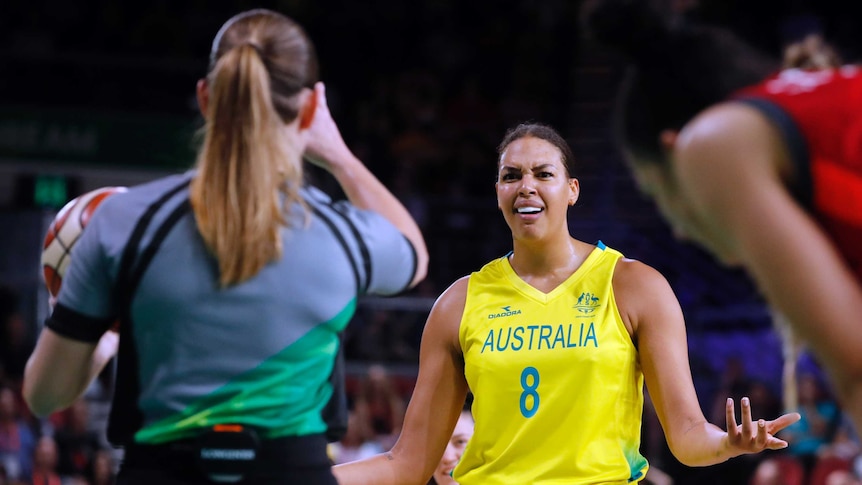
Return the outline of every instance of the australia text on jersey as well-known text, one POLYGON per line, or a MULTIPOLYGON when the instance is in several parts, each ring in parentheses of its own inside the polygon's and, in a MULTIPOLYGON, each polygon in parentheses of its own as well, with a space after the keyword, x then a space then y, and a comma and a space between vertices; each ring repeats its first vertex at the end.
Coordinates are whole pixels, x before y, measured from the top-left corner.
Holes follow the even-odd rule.
POLYGON ((591 346, 597 349, 599 345, 594 323, 582 323, 521 325, 496 328, 490 328, 481 350, 481 354, 487 350, 491 352, 542 350, 553 350, 591 346))

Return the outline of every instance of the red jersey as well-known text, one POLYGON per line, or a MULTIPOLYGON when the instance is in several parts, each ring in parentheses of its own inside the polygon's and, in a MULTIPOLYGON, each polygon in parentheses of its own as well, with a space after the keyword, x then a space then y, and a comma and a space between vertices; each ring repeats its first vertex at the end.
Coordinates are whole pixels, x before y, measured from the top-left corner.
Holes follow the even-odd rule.
POLYGON ((759 84, 739 91, 734 97, 760 109, 781 131, 796 167, 800 184, 793 189, 799 201, 805 205, 835 243, 860 281, 862 281, 862 67, 845 66, 837 69, 813 71, 793 69, 783 71, 759 84))

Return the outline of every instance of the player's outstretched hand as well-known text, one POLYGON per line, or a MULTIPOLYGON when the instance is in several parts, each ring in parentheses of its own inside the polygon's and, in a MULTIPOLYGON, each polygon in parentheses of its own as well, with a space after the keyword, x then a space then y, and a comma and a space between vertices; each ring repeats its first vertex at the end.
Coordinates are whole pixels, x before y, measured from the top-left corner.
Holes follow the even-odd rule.
POLYGON ((788 447, 788 443, 774 435, 788 426, 798 421, 801 416, 797 413, 788 413, 770 421, 759 419, 755 423, 752 419, 752 412, 749 398, 745 397, 741 399, 741 424, 737 424, 735 416, 734 402, 732 398, 727 398, 726 409, 727 433, 727 445, 736 455, 757 453, 767 449, 775 450, 788 447))
POLYGON ((346 163, 356 160, 345 143, 327 105, 324 83, 318 81, 314 87, 317 98, 317 103, 312 121, 306 130, 307 143, 304 156, 308 161, 331 172, 342 163, 346 163))

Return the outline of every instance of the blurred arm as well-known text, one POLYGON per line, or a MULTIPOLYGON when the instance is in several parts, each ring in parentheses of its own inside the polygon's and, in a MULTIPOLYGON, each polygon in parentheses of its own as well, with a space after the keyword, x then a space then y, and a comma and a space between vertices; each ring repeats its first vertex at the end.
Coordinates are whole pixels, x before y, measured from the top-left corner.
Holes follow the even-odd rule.
POLYGON ((33 413, 38 416, 45 416, 69 406, 86 391, 87 387, 116 353, 120 335, 112 331, 105 332, 97 345, 67 338, 46 327, 40 335, 35 348, 27 363, 24 376, 23 391, 24 398, 33 413))
POLYGON ((828 236, 793 198, 785 186, 780 167, 790 162, 779 133, 761 114, 748 106, 729 104, 714 108, 702 116, 682 139, 679 148, 679 176, 692 207, 702 219, 705 228, 724 244, 746 268, 768 300, 787 320, 795 333, 816 353, 828 372, 839 397, 858 427, 862 427, 862 346, 862 333, 859 328, 862 311, 862 288, 828 236))

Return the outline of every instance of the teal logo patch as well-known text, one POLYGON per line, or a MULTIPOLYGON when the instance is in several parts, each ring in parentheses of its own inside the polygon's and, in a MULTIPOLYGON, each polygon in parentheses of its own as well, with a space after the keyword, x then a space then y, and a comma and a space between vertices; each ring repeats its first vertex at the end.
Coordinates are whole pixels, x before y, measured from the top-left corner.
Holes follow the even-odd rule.
POLYGON ((589 315, 593 313, 596 309, 600 307, 600 299, 589 292, 583 292, 579 297, 576 304, 573 308, 574 308, 580 313, 585 315, 589 315))

